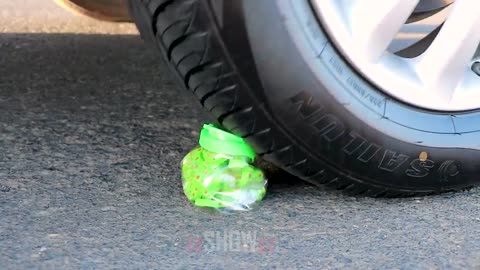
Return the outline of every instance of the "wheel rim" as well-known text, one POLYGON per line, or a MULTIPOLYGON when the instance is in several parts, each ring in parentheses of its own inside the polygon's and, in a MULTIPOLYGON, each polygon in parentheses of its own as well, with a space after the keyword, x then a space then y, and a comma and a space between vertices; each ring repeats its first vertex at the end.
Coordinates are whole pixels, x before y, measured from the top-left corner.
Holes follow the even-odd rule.
POLYGON ((349 62, 355 68, 368 80, 390 95, 405 102, 422 108, 441 111, 466 111, 480 108, 480 14, 480 2, 471 0, 396 0, 380 1, 358 0, 311 0, 322 25, 328 33, 336 47, 349 62))

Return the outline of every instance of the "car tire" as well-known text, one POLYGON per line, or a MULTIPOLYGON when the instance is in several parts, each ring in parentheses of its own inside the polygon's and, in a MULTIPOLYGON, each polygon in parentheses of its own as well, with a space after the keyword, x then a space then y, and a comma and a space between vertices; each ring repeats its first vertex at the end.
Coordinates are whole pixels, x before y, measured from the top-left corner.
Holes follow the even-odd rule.
POLYGON ((260 1, 256 0, 233 1, 211 0, 129 0, 129 8, 143 38, 159 49, 185 88, 194 94, 205 109, 213 115, 224 128, 244 138, 262 158, 302 179, 315 184, 324 184, 351 194, 375 197, 392 197, 436 194, 442 192, 472 188, 479 182, 480 168, 477 164, 480 159, 480 113, 471 111, 454 114, 420 109, 392 98, 363 78, 341 55, 330 41, 307 0, 260 1))

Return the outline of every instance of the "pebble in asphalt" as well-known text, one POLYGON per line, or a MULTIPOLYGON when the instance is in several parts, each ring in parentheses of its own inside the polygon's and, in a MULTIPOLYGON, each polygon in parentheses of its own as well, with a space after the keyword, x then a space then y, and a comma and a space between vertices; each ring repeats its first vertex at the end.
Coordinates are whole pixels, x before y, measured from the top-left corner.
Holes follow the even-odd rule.
POLYGON ((182 194, 178 165, 182 158, 195 144, 201 124, 208 119, 191 96, 179 87, 157 54, 142 43, 132 26, 101 23, 69 15, 46 1, 27 0, 15 1, 0 0, 0 269, 41 268, 45 269, 142 268, 187 268, 220 269, 227 268, 254 269, 265 268, 294 269, 298 268, 457 269, 480 267, 480 193, 478 189, 432 197, 401 199, 378 199, 347 197, 335 191, 310 186, 284 175, 272 180, 268 196, 258 210, 241 214, 219 215, 193 208, 182 194))

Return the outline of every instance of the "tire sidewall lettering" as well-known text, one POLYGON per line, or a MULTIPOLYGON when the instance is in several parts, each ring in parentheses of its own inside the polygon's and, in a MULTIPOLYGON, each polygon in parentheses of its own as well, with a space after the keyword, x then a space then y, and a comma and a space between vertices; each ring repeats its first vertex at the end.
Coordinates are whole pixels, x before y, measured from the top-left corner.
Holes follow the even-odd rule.
POLYGON ((461 167, 459 162, 454 160, 449 160, 445 161, 435 170, 437 163, 429 159, 424 160, 418 159, 413 159, 406 154, 382 147, 363 138, 360 133, 354 130, 349 131, 343 122, 333 114, 329 112, 317 102, 311 94, 306 91, 302 91, 288 99, 289 106, 304 120, 308 122, 313 129, 317 131, 317 137, 318 137, 329 144, 333 144, 346 134, 349 138, 346 142, 340 149, 346 156, 352 157, 364 164, 369 164, 376 157, 381 157, 377 168, 388 173, 394 173, 405 167, 404 174, 409 177, 419 179, 428 177, 435 171, 439 182, 448 182, 453 178, 461 174, 461 167))

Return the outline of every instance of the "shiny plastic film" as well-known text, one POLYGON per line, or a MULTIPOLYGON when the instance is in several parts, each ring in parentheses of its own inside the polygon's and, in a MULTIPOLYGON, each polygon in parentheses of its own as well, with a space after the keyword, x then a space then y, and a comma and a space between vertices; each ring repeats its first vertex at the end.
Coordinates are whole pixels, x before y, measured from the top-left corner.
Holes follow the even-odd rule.
POLYGON ((266 193, 267 180, 263 171, 253 165, 255 157, 255 153, 250 147, 242 138, 217 128, 212 125, 204 125, 200 137, 200 147, 196 148, 186 155, 182 162, 182 181, 184 193, 187 197, 195 206, 202 207, 213 208, 221 210, 250 210, 259 202, 263 199, 266 193))

